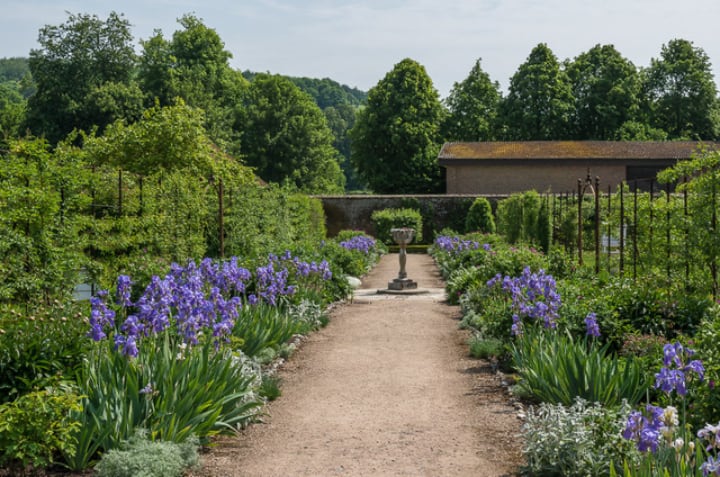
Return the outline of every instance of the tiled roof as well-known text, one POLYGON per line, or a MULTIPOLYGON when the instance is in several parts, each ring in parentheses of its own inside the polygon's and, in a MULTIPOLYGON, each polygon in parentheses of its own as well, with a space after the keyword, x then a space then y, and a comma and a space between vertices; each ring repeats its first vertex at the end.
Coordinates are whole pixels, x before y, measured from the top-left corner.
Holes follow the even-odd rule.
POLYGON ((720 143, 714 142, 681 141, 649 142, 617 141, 522 141, 520 142, 457 142, 444 144, 439 154, 439 160, 526 159, 686 159, 702 145, 715 149, 720 150, 720 143))

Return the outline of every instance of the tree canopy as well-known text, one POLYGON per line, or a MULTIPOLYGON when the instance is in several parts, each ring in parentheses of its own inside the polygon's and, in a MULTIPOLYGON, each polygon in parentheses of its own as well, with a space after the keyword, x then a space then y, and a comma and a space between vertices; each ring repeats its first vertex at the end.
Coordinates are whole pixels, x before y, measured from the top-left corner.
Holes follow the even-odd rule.
POLYGON ((30 51, 29 67, 38 91, 28 100, 27 125, 36 135, 44 135, 52 143, 56 143, 75 128, 88 131, 96 127, 101 129, 115 119, 139 115, 137 102, 133 99, 139 93, 131 82, 136 62, 129 22, 122 15, 112 12, 105 21, 94 15, 80 14, 76 15, 70 14, 67 22, 58 26, 47 25, 40 30, 39 41, 41 48, 30 51), (100 110, 92 101, 95 96, 113 97, 113 111, 100 110), (128 98, 117 98, 123 94, 127 94, 128 98))
POLYGON ((718 110, 717 87, 713 80, 710 60, 704 51, 686 40, 675 39, 662 46, 660 58, 651 60, 651 65, 645 72, 645 91, 649 104, 651 125, 666 131, 670 139, 713 139, 717 137, 720 129, 718 110))
POLYGON ((622 125, 637 118, 639 105, 640 79, 637 69, 630 61, 626 59, 611 45, 596 45, 588 51, 581 54, 567 64, 566 70, 572 87, 572 94, 575 101, 573 121, 574 134, 577 139, 590 140, 608 140, 616 138, 622 125))
POLYGON ((244 123, 242 128, 241 149, 245 162, 256 169, 257 174, 266 181, 293 184, 303 191, 314 193, 338 193, 344 190, 344 178, 338 162, 339 154, 332 146, 333 135, 322 112, 310 96, 303 92, 288 79, 277 75, 259 75, 250 83, 247 105, 244 112, 244 123))
POLYGON ((423 66, 411 59, 403 59, 374 87, 368 92, 368 105, 359 111, 355 125, 351 131, 352 147, 351 159, 360 175, 375 193, 429 193, 441 191, 443 186, 437 159, 441 140, 440 127, 444 118, 444 112, 437 93, 423 66))
POLYGON ((452 141, 486 141, 494 139, 496 127, 498 107, 502 98, 498 82, 493 82, 481 66, 481 60, 478 59, 466 79, 459 83, 455 83, 445 103, 450 111, 445 123, 444 132, 445 138, 452 141))
POLYGON ((551 49, 542 42, 534 48, 527 59, 511 78, 508 95, 502 103, 501 110, 504 128, 504 138, 511 140, 536 140, 569 139, 570 124, 574 103, 569 79, 551 49))

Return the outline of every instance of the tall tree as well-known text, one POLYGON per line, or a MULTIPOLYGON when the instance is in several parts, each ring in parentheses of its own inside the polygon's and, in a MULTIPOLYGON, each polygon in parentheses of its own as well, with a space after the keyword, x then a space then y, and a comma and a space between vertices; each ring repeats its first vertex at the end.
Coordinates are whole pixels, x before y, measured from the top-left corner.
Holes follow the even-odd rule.
POLYGON ((425 193, 442 191, 443 187, 437 159, 441 139, 440 132, 444 111, 437 92, 423 66, 410 59, 403 59, 374 87, 368 92, 368 105, 359 111, 355 125, 350 132, 352 143, 351 159, 360 175, 375 193, 425 193))
POLYGON ((271 182, 292 184, 302 191, 312 193, 338 193, 344 191, 344 178, 338 162, 339 154, 332 146, 333 136, 323 113, 308 94, 304 93, 287 78, 276 75, 257 75, 250 85, 241 142, 241 148, 246 164, 256 168, 256 173, 263 179, 271 182))
POLYGON ((620 128, 625 122, 634 120, 638 112, 638 98, 640 91, 640 78, 636 67, 626 59, 611 45, 597 45, 588 51, 577 56, 574 61, 567 63, 566 71, 572 86, 572 92, 575 102, 574 126, 575 138, 583 140, 608 140, 616 137, 620 128))
POLYGON ((351 142, 348 132, 355 125, 357 108, 346 103, 342 103, 335 106, 328 106, 323 110, 334 137, 333 145, 343 157, 341 167, 345 176, 345 186, 347 190, 361 190, 367 188, 357 176, 357 172, 350 161, 351 151, 351 142))
POLYGON ((40 30, 39 41, 41 48, 30 50, 29 68, 37 87, 36 93, 29 98, 27 124, 34 134, 46 136, 51 143, 55 143, 75 128, 89 130, 96 126, 102 128, 115 119, 138 115, 141 105, 137 103, 138 91, 132 81, 136 60, 128 21, 113 11, 104 21, 94 15, 80 14, 76 15, 70 14, 67 22, 58 26, 47 25, 40 30), (123 99, 114 97, 114 107, 121 106, 111 111, 99 111, 93 95, 107 96, 126 95, 123 99), (111 89, 112 94, 103 89, 111 89))
POLYGON ((681 39, 675 39, 662 46, 660 59, 652 59, 650 67, 645 71, 645 91, 649 101, 651 125, 666 131, 671 139, 681 138, 696 139, 716 139, 720 131, 720 119, 718 113, 717 88, 713 77, 711 63, 703 49, 693 46, 692 42, 681 39))
POLYGON ((554 140, 570 138, 570 122, 574 104, 570 83, 566 73, 562 70, 556 56, 546 44, 541 43, 532 50, 526 62, 522 64, 511 79, 508 95, 501 103, 501 112, 503 119, 504 131, 503 135, 509 140, 554 140))
POLYGON ((229 60, 232 56, 215 30, 206 26, 200 19, 192 15, 186 15, 177 20, 182 28, 174 32, 171 40, 166 40, 161 31, 155 31, 151 38, 141 42, 144 51, 141 56, 138 77, 150 103, 158 100, 161 105, 172 105, 177 98, 182 98, 188 105, 203 109, 206 114, 206 127, 211 138, 225 149, 234 152, 232 144, 238 140, 238 112, 236 108, 242 101, 248 85, 241 73, 233 71, 229 65, 229 60))
POLYGON ((481 67, 481 60, 478 59, 466 79, 459 83, 455 83, 445 103, 449 110, 449 114, 445 123, 443 135, 447 140, 458 141, 488 141, 494 139, 498 109, 501 98, 500 87, 498 81, 492 82, 489 76, 481 67))

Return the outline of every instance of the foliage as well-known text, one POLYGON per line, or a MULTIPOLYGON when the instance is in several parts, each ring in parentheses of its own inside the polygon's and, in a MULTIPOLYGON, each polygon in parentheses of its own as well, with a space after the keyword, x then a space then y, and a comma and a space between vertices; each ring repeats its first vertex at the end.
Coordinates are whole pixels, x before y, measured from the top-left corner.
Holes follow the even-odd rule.
POLYGON ((341 232, 331 241, 327 241, 323 244, 322 251, 323 256, 331 263, 341 269, 342 274, 357 277, 364 276, 377 262, 382 254, 386 252, 386 248, 382 243, 363 233, 364 232, 347 230, 341 232))
POLYGON ((304 192, 315 193, 336 193, 344 191, 344 178, 338 162, 339 153, 332 147, 333 135, 322 112, 309 96, 287 79, 277 75, 258 75, 250 84, 247 108, 244 113, 244 123, 241 150, 247 164, 255 168, 258 175, 267 181, 281 184, 288 182, 304 192))
POLYGON ((85 241, 81 234, 85 222, 79 214, 88 204, 87 186, 89 177, 82 161, 70 153, 65 145, 60 145, 53 154, 45 141, 38 139, 10 140, 8 152, 0 158, 4 166, 0 170, 0 273, 4 277, 0 289, 0 302, 28 302, 33 299, 47 301, 51 298, 67 298, 78 281, 79 270, 89 262, 83 253, 85 241))
POLYGON ((175 105, 163 107, 157 105, 145 111, 140 121, 129 125, 124 121, 118 121, 108 126, 103 136, 87 138, 84 149, 98 165, 110 165, 136 174, 149 175, 163 170, 168 172, 180 169, 200 170, 206 174, 211 170, 213 152, 203 124, 203 111, 187 106, 181 99, 175 105))
POLYGON ((718 227, 717 219, 718 196, 720 192, 720 177, 717 170, 720 163, 720 152, 700 150, 690 161, 682 161, 658 175, 659 180, 665 182, 684 180, 678 187, 679 191, 688 191, 688 201, 686 206, 689 213, 688 223, 683 226, 686 231, 692 230, 692 234, 688 234, 688 245, 697 253, 702 265, 708 273, 704 279, 710 279, 711 290, 715 296, 720 289, 720 285, 717 281, 717 263, 720 256, 720 236, 717 232, 718 227))
POLYGON ((228 63, 232 55, 224 49, 224 44, 215 30, 204 25, 200 19, 189 13, 177 20, 183 29, 175 31, 171 40, 166 40, 159 30, 152 37, 141 42, 143 50, 138 67, 138 79, 149 105, 157 101, 163 106, 173 105, 179 97, 190 106, 205 111, 204 126, 214 143, 226 151, 237 153, 237 147, 233 144, 238 140, 240 114, 236 106, 244 100, 247 82, 240 73, 232 70, 228 63))
POLYGON ((81 366, 83 358, 89 347, 89 343, 84 338, 87 331, 87 324, 84 318, 85 306, 79 303, 65 304, 57 302, 48 307, 34 305, 30 310, 21 310, 16 307, 4 306, 0 312, 0 404, 13 400, 26 393, 55 383, 60 380, 72 380, 81 366))
POLYGON ((17 57, 11 57, 9 58, 0 58, 0 83, 11 81, 20 81, 30 73, 30 71, 27 58, 17 57))
POLYGON ((429 193, 441 191, 443 186, 437 159, 441 141, 440 128, 444 113, 436 91, 424 68, 412 59, 405 59, 399 63, 374 87, 369 91, 367 106, 359 111, 356 122, 350 133, 352 144, 351 159, 361 177, 375 193, 429 193))
POLYGON ((537 231, 536 239, 541 251, 546 254, 550 252, 552 241, 552 234, 553 230, 552 217, 549 205, 549 198, 541 199, 541 204, 538 212, 537 231))
POLYGON ((639 112, 640 78, 636 67, 619 53, 613 45, 596 45, 588 51, 581 54, 566 65, 566 71, 571 84, 575 103, 573 120, 576 138, 583 140, 607 140, 616 139, 618 132, 624 124, 635 119, 639 112))
POLYGON ((659 59, 652 59, 650 67, 645 70, 644 87, 649 103, 651 125, 667 132, 669 139, 698 139, 709 140, 716 139, 720 130, 717 96, 717 87, 713 79, 711 62, 703 49, 694 46, 692 42, 681 39, 674 39, 663 45, 659 59))
POLYGON ((20 128, 24 120, 27 102, 21 95, 19 83, 15 82, 0 82, 0 146, 2 146, 5 138, 19 136, 20 128))
MULTIPOLYGON (((355 107, 363 105, 367 99, 367 93, 332 80, 328 78, 318 79, 303 77, 288 77, 292 82, 302 90, 311 96, 320 108, 324 111, 330 107, 336 107, 340 105, 347 105, 355 107)), ((252 80, 257 74, 255 73, 243 72, 247 79, 252 80)))
POLYGON ((537 244, 541 241, 538 226, 538 221, 540 216, 541 202, 541 196, 535 191, 529 191, 522 193, 517 193, 513 194, 509 197, 498 202, 497 211, 498 232, 505 236, 506 240, 511 244, 520 242, 533 243, 537 244))
POLYGON ((260 401, 252 394, 256 378, 243 363, 226 351, 216 352, 211 341, 199 346, 189 347, 179 346, 167 333, 155 340, 146 339, 138 343, 138 355, 130 360, 110 343, 102 343, 91 353, 80 377, 81 390, 84 396, 82 412, 74 417, 82 424, 76 435, 78 443, 77 454, 66 457, 69 467, 76 470, 85 469, 99 451, 106 451, 121 446, 122 442, 132 437, 138 428, 147 428, 152 439, 179 442, 184 442, 193 435, 205 439, 218 433, 231 431, 251 420, 260 401))
POLYGON ((303 322, 296 319, 274 306, 260 304, 254 307, 244 307, 241 311, 237 322, 232 331, 232 335, 238 339, 239 349, 248 356, 253 357, 260 355, 267 348, 277 348, 295 335, 307 333, 309 329, 303 322))
POLYGON ((480 359, 496 359, 505 353, 505 347, 503 341, 493 338, 483 338, 475 334, 469 341, 469 350, 472 357, 480 359))
POLYGON ((483 71, 478 58, 466 79, 459 83, 455 83, 445 103, 450 110, 443 127, 443 134, 446 139, 452 141, 488 141, 494 139, 497 126, 496 119, 501 98, 499 83, 491 81, 489 75, 483 71))
POLYGON ((375 234, 378 239, 388 245, 394 244, 391 231, 394 228, 411 228, 415 230, 414 239, 415 243, 422 243, 423 238, 422 231, 422 216, 416 209, 383 209, 374 211, 371 216, 375 229, 375 234))
POLYGON ((89 132, 95 128, 103 129, 109 122, 116 119, 136 117, 139 113, 137 103, 130 98, 137 95, 132 86, 132 76, 136 62, 129 22, 117 13, 111 12, 106 20, 87 14, 69 15, 67 22, 58 26, 47 25, 40 29, 38 41, 42 47, 30 51, 29 66, 38 91, 29 99, 27 125, 35 135, 46 137, 51 144, 56 144, 75 128, 89 132), (128 111, 121 108, 113 114, 101 109, 102 115, 97 115, 99 105, 92 101, 98 89, 106 88, 110 84, 125 85, 125 89, 115 91, 131 95, 117 103, 129 105, 128 111))
POLYGON ((625 459, 632 459, 634 448, 619 436, 630 408, 625 402, 616 408, 605 407, 597 403, 591 403, 581 398, 576 398, 569 406, 545 403, 529 408, 523 426, 524 445, 522 450, 527 462, 523 469, 526 474, 541 476, 605 476, 610 468, 625 459))
POLYGON ((501 103, 501 114, 504 130, 502 134, 506 140, 556 140, 569 139, 571 135, 569 127, 574 104, 570 82, 554 54, 546 44, 540 43, 532 50, 525 63, 521 65, 511 79, 508 94, 501 103))
POLYGON ((110 450, 104 454, 95 469, 96 474, 101 477, 181 477, 186 469, 198 466, 199 460, 197 449, 198 442, 195 438, 181 443, 149 440, 143 432, 139 431, 119 448, 110 450))
POLYGON ((591 402, 598 402, 608 407, 617 406, 625 400, 634 405, 644 396, 647 388, 645 377, 639 364, 632 359, 624 359, 610 356, 607 351, 607 345, 600 347, 593 341, 589 343, 552 330, 541 330, 536 327, 524 327, 522 334, 516 338, 512 348, 513 364, 520 378, 519 386, 539 401, 570 406, 577 396, 591 402))
POLYGON ((30 465, 38 469, 51 465, 59 452, 74 454, 77 441, 74 436, 81 424, 69 415, 81 409, 80 397, 69 388, 48 388, 50 389, 28 393, 9 403, 0 404, 0 466, 23 469, 30 465))
POLYGON ((483 197, 479 197, 474 200, 468 212, 466 220, 465 228, 467 232, 478 231, 484 233, 495 233, 496 228, 491 206, 489 200, 483 197))
POLYGON ((718 305, 714 305, 711 311, 698 327, 697 331, 692 337, 693 346, 696 351, 696 356, 704 365, 705 369, 706 385, 695 387, 695 393, 691 396, 694 400, 691 404, 693 412, 690 420, 696 426, 719 419, 720 414, 720 319, 718 305))
POLYGON ((688 421, 688 404, 685 399, 692 393, 691 385, 704 381, 704 367, 701 361, 693 358, 694 351, 685 347, 679 342, 665 344, 663 349, 662 368, 655 375, 655 388, 661 390, 674 405, 674 398, 678 400, 679 409, 673 405, 662 407, 647 403, 644 411, 634 410, 629 413, 622 436, 635 444, 642 457, 635 462, 624 460, 623 474, 627 476, 633 475, 642 476, 660 475, 669 476, 706 476, 715 473, 717 469, 710 469, 717 466, 717 453, 720 448, 720 423, 716 425, 707 424, 697 432, 697 439, 692 433, 688 421))

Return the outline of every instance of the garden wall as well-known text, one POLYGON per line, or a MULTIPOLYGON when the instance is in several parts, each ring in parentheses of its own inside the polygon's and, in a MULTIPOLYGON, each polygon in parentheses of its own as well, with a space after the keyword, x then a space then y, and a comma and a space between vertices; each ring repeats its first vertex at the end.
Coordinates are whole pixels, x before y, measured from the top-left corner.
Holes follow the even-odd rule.
MULTIPOLYGON (((375 232, 371 217, 373 211, 388 208, 411 208, 419 210, 423 217, 424 227, 423 234, 426 242, 431 242, 434 238, 434 232, 449 227, 459 232, 463 232, 466 214, 471 204, 479 195, 348 195, 344 196, 317 196, 322 202, 326 218, 327 236, 334 237, 339 231, 347 229, 360 230, 374 236, 375 232)), ((494 207, 497 201, 506 196, 486 196, 494 207)))

